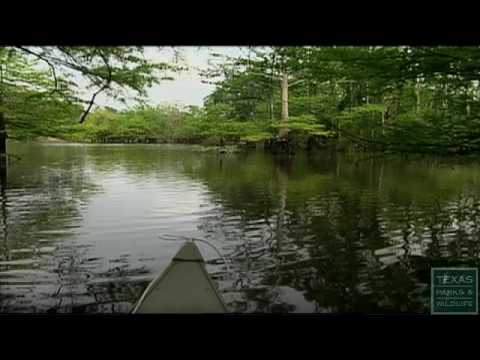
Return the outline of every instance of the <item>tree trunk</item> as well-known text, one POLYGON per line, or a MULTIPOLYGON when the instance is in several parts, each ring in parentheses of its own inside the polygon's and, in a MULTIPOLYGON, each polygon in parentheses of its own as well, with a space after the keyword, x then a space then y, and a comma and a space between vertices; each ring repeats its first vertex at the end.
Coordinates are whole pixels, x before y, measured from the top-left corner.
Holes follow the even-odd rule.
MULTIPOLYGON (((7 182, 7 133, 5 127, 5 118, 3 112, 0 111, 0 184, 2 192, 2 202, 5 198, 5 189, 7 182)), ((5 229, 5 240, 7 235, 6 232, 6 226, 5 229)), ((5 212, 5 208, 3 208, 4 213, 5 212)))
MULTIPOLYGON (((281 99, 282 103, 281 124, 284 125, 288 122, 289 115, 288 112, 288 75, 285 71, 282 76, 281 87, 281 99)), ((282 138, 286 136, 289 130, 281 128, 279 132, 279 136, 282 138)))
POLYGON ((445 84, 444 89, 444 95, 443 104, 442 104, 444 109, 447 110, 448 108, 448 84, 445 84))
POLYGON ((6 132, 5 120, 3 112, 0 111, 0 157, 3 159, 1 160, 6 159, 6 141, 7 137, 6 132))
MULTIPOLYGON (((0 110, 0 154, 1 162, 0 166, 3 168, 4 164, 6 169, 6 141, 7 137, 6 133, 6 129, 4 113, 0 110)), ((0 64, 0 106, 3 102, 3 65, 0 64)))
POLYGON ((416 103, 416 113, 418 114, 420 110, 421 103, 420 94, 420 82, 418 78, 417 77, 416 85, 415 85, 416 103))
POLYGON ((348 94, 350 98, 350 102, 349 107, 350 111, 352 111, 353 103, 353 85, 351 81, 349 84, 348 90, 349 88, 349 94, 348 94))
POLYGON ((274 118, 274 96, 275 95, 271 94, 269 104, 269 110, 270 120, 273 120, 274 118))
POLYGON ((380 170, 379 171, 378 185, 378 189, 379 193, 383 188, 383 184, 384 170, 384 165, 385 161, 383 160, 381 160, 380 170))
POLYGON ((339 154, 335 154, 336 170, 336 176, 339 177, 340 177, 341 171, 341 156, 340 158, 339 154))
POLYGON ((386 135, 385 134, 385 110, 383 110, 382 113, 382 136, 386 135))
POLYGON ((465 97, 466 111, 466 115, 469 116, 470 116, 470 109, 469 98, 468 85, 465 90, 465 97))
POLYGON ((5 255, 5 260, 10 260, 9 246, 8 242, 9 238, 7 203, 6 192, 6 185, 7 181, 6 176, 7 176, 6 172, 6 168, 4 169, 0 169, 0 203, 2 220, 3 234, 4 243, 3 248, 4 246, 3 252, 5 255))
MULTIPOLYGON (((382 111, 382 136, 386 135, 385 134, 385 115, 386 109, 385 107, 382 111)), ((384 107, 386 103, 385 99, 385 96, 383 96, 382 100, 384 107)))

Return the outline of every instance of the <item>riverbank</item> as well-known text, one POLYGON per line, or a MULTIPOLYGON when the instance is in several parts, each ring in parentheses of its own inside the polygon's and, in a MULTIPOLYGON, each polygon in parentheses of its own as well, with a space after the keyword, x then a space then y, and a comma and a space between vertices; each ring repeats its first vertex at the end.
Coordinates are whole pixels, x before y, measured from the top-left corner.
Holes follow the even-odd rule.
POLYGON ((41 143, 54 144, 58 143, 59 144, 66 144, 70 143, 69 141, 58 138, 52 137, 39 137, 35 139, 31 142, 41 143))
POLYGON ((30 141, 24 142, 16 140, 11 140, 10 143, 16 143, 20 144, 24 143, 47 144, 73 145, 94 146, 132 146, 139 145, 160 146, 163 148, 180 149, 185 147, 194 152, 206 152, 231 153, 236 153, 245 151, 247 147, 243 147, 241 144, 235 145, 209 145, 181 143, 106 143, 76 142, 68 141, 51 137, 41 137, 30 141))
MULTIPOLYGON (((427 156, 456 157, 474 158, 480 156, 479 152, 472 151, 468 152, 457 149, 447 148, 443 149, 437 148, 400 147, 402 148, 393 147, 381 148, 362 144, 347 142, 339 142, 334 139, 324 140, 320 140, 313 138, 307 139, 299 137, 293 137, 284 142, 274 138, 266 141, 246 142, 248 141, 229 142, 222 145, 211 141, 206 141, 201 143, 183 142, 105 142, 73 141, 52 137, 38 137, 27 142, 46 144, 83 145, 123 145, 127 146, 132 145, 159 145, 176 147, 187 146, 193 151, 200 152, 236 153, 257 150, 264 150, 273 154, 287 154, 292 155, 298 152, 305 152, 312 153, 328 151, 332 152, 356 154, 375 154, 375 156, 400 156, 404 157, 427 156)), ((17 142, 20 140, 11 140, 8 142, 17 142)))

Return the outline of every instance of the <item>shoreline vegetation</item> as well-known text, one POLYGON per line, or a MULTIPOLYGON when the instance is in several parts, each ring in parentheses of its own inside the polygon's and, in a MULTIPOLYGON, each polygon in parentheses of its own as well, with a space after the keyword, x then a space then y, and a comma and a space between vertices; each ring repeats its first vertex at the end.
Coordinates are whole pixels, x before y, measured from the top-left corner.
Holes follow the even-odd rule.
POLYGON ((214 85, 214 91, 205 98, 203 106, 148 106, 146 89, 163 81, 174 80, 174 74, 184 68, 176 62, 156 64, 145 61, 143 47, 0 47, 0 155, 6 153, 6 139, 31 141, 40 137, 50 143, 133 143, 194 144, 210 147, 251 149, 261 147, 274 154, 322 150, 392 153, 463 155, 480 154, 480 47, 411 47, 407 46, 333 47, 265 47, 249 48, 247 56, 230 57, 214 53, 208 67, 199 71, 203 81, 214 85), (138 105, 120 110, 95 104, 96 96, 102 93, 126 104, 127 91, 137 94, 138 105), (80 97, 80 85, 71 77, 74 72, 90 84, 84 89, 96 89, 89 100, 80 97))
MULTIPOLYGON (((178 149, 184 146, 190 150, 197 152, 210 152, 233 153, 242 152, 247 149, 236 144, 219 146, 221 145, 208 145, 185 143, 156 143, 152 142, 148 143, 124 143, 116 142, 106 143, 84 142, 76 142, 68 141, 51 137, 45 138, 40 137, 26 142, 29 143, 50 145, 103 145, 107 146, 134 145, 156 145, 166 147, 170 147, 173 149, 178 149)), ((18 143, 26 143, 23 141, 14 141, 18 143)))
MULTIPOLYGON (((134 143, 124 143, 116 142, 106 143, 84 142, 78 142, 68 141, 51 137, 52 138, 37 138, 25 141, 13 140, 8 143, 19 143, 17 144, 27 143, 49 145, 75 145, 114 146, 145 145, 158 146, 162 148, 179 149, 188 149, 195 152, 209 152, 232 153, 242 153, 250 151, 258 151, 271 152, 266 148, 264 143, 258 143, 248 146, 237 144, 215 145, 184 143, 144 143, 140 142, 134 143)), ((314 153, 332 152, 346 154, 357 155, 371 159, 381 158, 385 156, 402 158, 406 157, 413 158, 421 158, 425 156, 431 156, 443 158, 468 159, 480 159, 480 152, 473 152, 465 154, 440 152, 442 153, 428 152, 418 152, 382 151, 378 151, 366 149, 359 152, 354 146, 341 148, 335 144, 331 144, 321 148, 317 148, 314 153)), ((305 149, 300 149, 299 152, 310 153, 305 149)), ((7 154, 15 158, 16 154, 7 154)))
MULTIPOLYGON (((290 130, 282 138, 278 136, 276 123, 260 119, 246 120, 232 118, 232 114, 227 112, 228 107, 224 104, 201 107, 157 106, 143 106, 123 111, 119 111, 111 108, 99 108, 91 113, 84 124, 68 123, 56 129, 55 134, 12 137, 16 141, 30 141, 53 144, 75 143, 80 144, 173 144, 198 145, 198 151, 216 151, 230 153, 259 149, 276 154, 281 153, 293 154, 299 151, 315 152, 325 150, 343 152, 415 154, 452 155, 473 155, 480 154, 480 147, 474 132, 462 143, 454 146, 441 143, 446 138, 452 139, 456 133, 444 134, 444 139, 432 137, 431 143, 416 143, 414 137, 408 141, 364 141, 358 139, 351 128, 344 134, 327 127, 327 123, 319 124, 319 119, 312 115, 298 115, 290 118, 290 130)), ((475 128, 475 121, 468 125, 475 128)), ((364 133, 364 129, 359 129, 360 134, 364 133)), ((461 128, 457 123, 456 128, 461 128)))

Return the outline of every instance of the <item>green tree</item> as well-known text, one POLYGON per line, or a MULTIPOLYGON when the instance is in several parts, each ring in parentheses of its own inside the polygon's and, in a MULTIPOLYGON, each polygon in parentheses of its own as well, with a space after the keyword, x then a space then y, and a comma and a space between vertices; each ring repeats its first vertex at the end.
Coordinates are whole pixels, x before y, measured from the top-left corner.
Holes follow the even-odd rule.
MULTIPOLYGON (((40 102, 49 102, 54 95, 58 103, 59 99, 69 104, 80 104, 85 107, 78 117, 78 123, 84 122, 95 103, 97 96, 102 93, 120 101, 126 101, 128 90, 136 94, 136 100, 141 100, 145 97, 147 88, 163 79, 172 79, 168 76, 168 71, 180 70, 179 66, 166 63, 154 63, 147 61, 143 55, 144 47, 66 47, 62 46, 30 47, 19 46, 0 48, 2 78, 2 96, 0 100, 0 154, 5 154, 6 133, 18 123, 11 119, 20 118, 16 109, 28 108, 33 112, 30 99, 24 102, 22 107, 9 107, 10 112, 6 109, 9 99, 16 99, 32 95, 40 102), (91 93, 89 100, 84 99, 84 89, 91 93), (79 87, 80 80, 84 82, 85 86, 79 87)), ((29 123, 24 116, 22 120, 24 124, 29 123)))

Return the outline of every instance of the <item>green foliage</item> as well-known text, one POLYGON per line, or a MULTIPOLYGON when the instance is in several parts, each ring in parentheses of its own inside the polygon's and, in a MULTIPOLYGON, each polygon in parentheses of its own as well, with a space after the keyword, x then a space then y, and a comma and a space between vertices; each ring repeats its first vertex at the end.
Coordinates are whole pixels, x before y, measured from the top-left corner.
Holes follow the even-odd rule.
POLYGON ((122 138, 137 137, 146 132, 144 119, 138 118, 129 122, 126 128, 112 130, 118 123, 115 116, 111 116, 107 111, 101 111, 88 127, 80 128, 74 124, 84 121, 94 104, 96 96, 102 93, 124 102, 127 95, 126 90, 132 91, 141 97, 146 95, 146 88, 165 78, 168 70, 179 70, 179 67, 164 63, 151 63, 144 59, 142 47, 27 47, 17 46, 0 48, 0 127, 2 150, 7 137, 18 139, 29 139, 41 136, 51 136, 68 138, 75 140, 105 141, 114 132, 122 134, 122 138), (84 88, 79 91, 77 84, 79 77, 85 82, 84 88), (92 97, 86 101, 83 97, 86 89, 92 97))
POLYGON ((3 124, 10 138, 22 140, 34 138, 38 136, 55 136, 64 126, 68 127, 80 116, 82 109, 79 105, 71 101, 71 94, 67 88, 68 82, 65 77, 57 77, 57 87, 64 90, 55 92, 47 90, 54 87, 54 82, 49 73, 38 67, 38 62, 26 58, 15 52, 0 47, 0 112, 3 116, 3 124))
POLYGON ((160 106, 154 107, 144 106, 125 111, 117 112, 106 109, 100 109, 92 113, 84 124, 72 126, 64 135, 65 139, 72 141, 96 142, 105 143, 112 142, 133 143, 137 142, 174 143, 197 143, 211 139, 216 139, 213 143, 220 143, 224 141, 258 141, 271 137, 272 133, 265 131, 266 127, 259 122, 231 120, 227 119, 225 111, 229 108, 222 105, 215 108, 211 108, 207 111, 203 111, 197 108, 180 108, 172 106, 160 106))
POLYGON ((272 133, 266 132, 257 132, 259 133, 254 133, 247 135, 242 136, 240 139, 240 140, 248 142, 259 142, 267 140, 271 138, 272 137, 272 133))
POLYGON ((80 97, 74 78, 81 76, 87 83, 86 88, 92 94, 104 93, 119 100, 126 100, 126 89, 134 91, 140 100, 145 98, 145 89, 163 79, 169 79, 172 72, 182 68, 177 64, 151 63, 144 60, 142 47, 16 47, 0 48, 2 71, 0 111, 4 116, 9 136, 21 139, 49 135, 76 141, 99 142, 175 142, 220 144, 242 141, 263 141, 283 132, 300 138, 316 136, 335 139, 346 143, 400 151, 469 152, 480 151, 480 47, 347 47, 278 47, 250 48, 248 56, 230 57, 215 56, 216 64, 203 72, 204 80, 215 84, 215 89, 205 100, 205 107, 137 106, 121 112, 110 109, 97 109, 81 127, 75 122, 85 119, 85 109, 90 109, 93 103, 80 97), (288 89, 288 118, 282 108, 282 90, 288 89))
POLYGON ((296 117, 290 117, 288 123, 284 123, 276 124, 272 125, 273 128, 279 129, 281 128, 290 130, 288 131, 294 134, 296 133, 304 135, 305 134, 321 136, 327 136, 325 137, 333 136, 333 131, 326 130, 325 126, 319 123, 314 116, 310 115, 303 115, 296 117))

